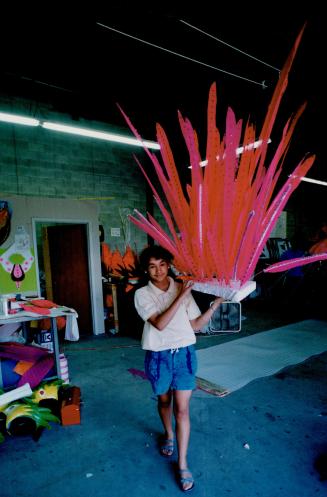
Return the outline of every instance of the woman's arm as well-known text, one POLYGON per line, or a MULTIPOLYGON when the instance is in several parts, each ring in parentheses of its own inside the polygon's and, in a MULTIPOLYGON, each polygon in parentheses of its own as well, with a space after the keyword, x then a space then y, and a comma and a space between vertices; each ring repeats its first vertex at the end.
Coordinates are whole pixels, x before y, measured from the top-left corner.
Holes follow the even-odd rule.
POLYGON ((201 330, 209 321, 214 313, 220 305, 224 300, 222 297, 217 297, 213 302, 209 308, 201 315, 197 318, 190 320, 191 325, 193 329, 195 332, 201 330))
POLYGON ((191 289, 193 285, 193 282, 183 282, 180 287, 180 292, 176 298, 168 308, 161 314, 157 313, 148 318, 149 322, 160 331, 161 331, 168 325, 171 320, 175 315, 178 309, 187 296, 191 293, 191 289))

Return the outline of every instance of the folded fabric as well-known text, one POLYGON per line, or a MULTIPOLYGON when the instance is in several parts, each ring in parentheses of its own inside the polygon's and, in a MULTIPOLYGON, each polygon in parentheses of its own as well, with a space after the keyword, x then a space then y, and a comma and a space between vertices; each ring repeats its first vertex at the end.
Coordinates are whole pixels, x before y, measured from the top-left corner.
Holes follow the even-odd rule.
POLYGON ((17 384, 18 387, 23 385, 26 383, 30 384, 31 388, 35 388, 44 378, 47 374, 54 366, 54 359, 52 354, 48 354, 47 356, 43 357, 39 360, 29 369, 23 375, 20 379, 17 384))
POLYGON ((12 359, 30 361, 34 362, 43 357, 48 355, 50 353, 46 349, 29 345, 24 345, 19 343, 13 342, 4 342, 0 344, 0 357, 12 359))
POLYGON ((31 305, 21 304, 20 306, 26 311, 41 315, 47 315, 51 314, 51 311, 47 308, 42 308, 37 306, 31 305))
POLYGON ((6 358, 19 361, 21 360, 31 362, 33 363, 29 369, 23 373, 16 386, 21 386, 28 382, 32 389, 39 384, 53 367, 54 365, 54 358, 52 353, 43 348, 20 344, 13 342, 0 343, 0 358, 6 358))
POLYGON ((29 369, 33 366, 33 362, 20 360, 16 365, 14 368, 14 372, 20 375, 23 375, 29 369))
POLYGON ((75 341, 79 340, 79 330, 77 321, 78 313, 73 313, 75 314, 71 314, 67 315, 67 319, 65 333, 65 339, 71 341, 75 341))
POLYGON ((28 302, 36 306, 44 308, 49 308, 58 307, 58 304, 55 304, 54 302, 44 299, 33 299, 28 302))
POLYGON ((0 342, 12 342, 10 341, 16 342, 25 343, 25 341, 21 335, 19 334, 19 330, 22 324, 18 323, 9 323, 7 324, 0 325, 0 342))

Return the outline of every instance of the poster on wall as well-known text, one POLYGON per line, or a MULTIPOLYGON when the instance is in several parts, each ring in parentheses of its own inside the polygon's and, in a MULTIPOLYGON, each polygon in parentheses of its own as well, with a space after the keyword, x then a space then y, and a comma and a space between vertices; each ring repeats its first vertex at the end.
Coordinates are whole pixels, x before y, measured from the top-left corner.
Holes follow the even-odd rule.
POLYGON ((30 237, 23 226, 17 226, 13 244, 6 248, 0 247, 0 294, 26 294, 37 293, 37 276, 34 252, 30 243, 30 237))
POLYGON ((0 247, 6 241, 10 233, 11 223, 12 210, 8 202, 3 200, 0 200, 0 247))

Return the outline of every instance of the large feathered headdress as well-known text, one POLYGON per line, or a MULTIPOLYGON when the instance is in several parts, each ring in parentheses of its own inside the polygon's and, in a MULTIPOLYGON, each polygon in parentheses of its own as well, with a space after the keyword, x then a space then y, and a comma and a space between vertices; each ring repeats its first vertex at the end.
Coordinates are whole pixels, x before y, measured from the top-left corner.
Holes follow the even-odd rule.
MULTIPOLYGON (((189 154, 191 168, 191 184, 186 186, 185 195, 179 176, 170 144, 162 127, 158 123, 156 127, 162 162, 145 147, 146 152, 151 159, 171 212, 169 212, 139 161, 135 158, 148 182, 170 232, 165 231, 150 213, 146 217, 136 210, 134 216, 130 216, 131 221, 173 254, 176 268, 197 282, 212 282, 218 287, 216 294, 222 294, 221 287, 227 287, 237 290, 246 285, 251 278, 266 242, 291 194, 295 190, 314 162, 315 155, 304 157, 294 170, 277 194, 273 195, 278 180, 296 123, 304 110, 306 103, 287 121, 283 129, 280 141, 275 148, 271 161, 267 164, 267 148, 280 103, 287 86, 289 72, 303 33, 303 27, 282 70, 274 92, 259 136, 260 146, 255 149, 256 127, 248 121, 243 128, 242 120, 237 121, 231 107, 227 112, 225 133, 222 137, 216 125, 216 84, 211 85, 208 104, 206 157, 206 167, 202 167, 197 134, 190 122, 178 112, 179 122, 189 154), (243 151, 240 156, 236 152, 240 145, 243 151)), ((311 261, 307 260, 283 261, 283 267, 272 265, 266 271, 282 270, 311 261)), ((137 138, 141 137, 126 115, 121 109, 128 124, 137 138)), ((320 253, 320 259, 325 257, 320 253)))

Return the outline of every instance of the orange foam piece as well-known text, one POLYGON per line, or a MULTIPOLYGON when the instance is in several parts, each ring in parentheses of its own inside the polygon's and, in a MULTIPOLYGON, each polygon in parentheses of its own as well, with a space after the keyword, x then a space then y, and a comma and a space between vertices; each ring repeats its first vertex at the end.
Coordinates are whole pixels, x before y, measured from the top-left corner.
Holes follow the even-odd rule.
POLYGON ((32 367, 34 363, 33 362, 25 361, 22 360, 18 362, 15 367, 14 370, 17 374, 22 375, 32 367))

